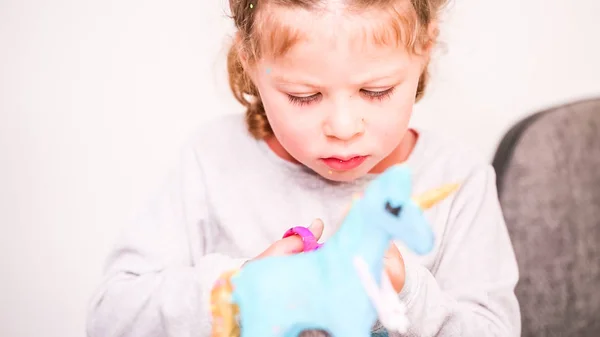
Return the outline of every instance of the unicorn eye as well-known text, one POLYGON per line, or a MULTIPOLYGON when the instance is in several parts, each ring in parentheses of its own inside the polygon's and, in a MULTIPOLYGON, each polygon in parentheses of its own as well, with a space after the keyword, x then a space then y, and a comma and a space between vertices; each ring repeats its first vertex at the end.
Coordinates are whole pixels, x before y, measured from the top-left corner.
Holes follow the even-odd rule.
POLYGON ((400 214, 402 210, 402 206, 393 207, 389 202, 386 202, 385 209, 388 212, 393 215, 397 217, 399 217, 400 214))

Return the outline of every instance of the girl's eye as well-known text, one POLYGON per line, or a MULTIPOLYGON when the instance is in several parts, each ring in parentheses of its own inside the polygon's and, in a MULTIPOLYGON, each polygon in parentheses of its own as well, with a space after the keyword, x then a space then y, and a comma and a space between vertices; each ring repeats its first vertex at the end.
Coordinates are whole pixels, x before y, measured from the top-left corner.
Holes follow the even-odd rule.
POLYGON ((371 91, 362 89, 361 92, 365 95, 370 99, 373 100, 377 100, 381 101, 385 99, 390 98, 394 91, 395 87, 393 87, 382 91, 371 91))
POLYGON ((288 95, 289 102, 296 105, 303 106, 307 105, 316 101, 321 97, 321 93, 319 93, 309 96, 298 96, 288 95))
MULTIPOLYGON (((301 106, 305 106, 316 102, 321 99, 322 95, 321 92, 313 95, 307 96, 298 96, 288 95, 289 102, 295 105, 301 106)), ((394 87, 381 91, 371 91, 363 89, 360 91, 370 100, 376 100, 381 101, 385 99, 390 98, 394 91, 395 87, 394 87)))

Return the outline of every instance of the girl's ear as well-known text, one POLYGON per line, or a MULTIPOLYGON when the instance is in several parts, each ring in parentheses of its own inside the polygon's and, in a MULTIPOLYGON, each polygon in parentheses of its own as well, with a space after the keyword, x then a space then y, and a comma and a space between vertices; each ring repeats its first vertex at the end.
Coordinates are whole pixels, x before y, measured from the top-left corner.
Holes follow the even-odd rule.
POLYGON ((437 38, 439 34, 439 24, 438 20, 435 20, 431 21, 428 27, 428 32, 427 32, 430 39, 434 41, 438 39, 437 38))
POLYGON ((432 51, 436 44, 439 33, 439 24, 437 20, 432 20, 428 26, 427 31, 427 43, 423 46, 421 51, 427 60, 430 58, 432 51))

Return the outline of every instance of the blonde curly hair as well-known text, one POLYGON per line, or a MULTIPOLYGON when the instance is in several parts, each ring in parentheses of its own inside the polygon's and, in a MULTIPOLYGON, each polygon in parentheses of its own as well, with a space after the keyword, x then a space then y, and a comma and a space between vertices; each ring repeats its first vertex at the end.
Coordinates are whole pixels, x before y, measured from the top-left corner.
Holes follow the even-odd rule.
MULTIPOLYGON (((285 54, 300 38, 300 33, 278 21, 272 16, 262 14, 267 13, 270 6, 297 8, 308 10, 322 10, 329 0, 229 0, 231 15, 237 29, 237 40, 229 49, 227 60, 230 87, 235 97, 246 109, 246 121, 249 132, 258 140, 273 135, 258 90, 244 69, 240 57, 241 50, 247 58, 247 64, 251 64, 264 55, 275 57, 285 54)), ((346 0, 346 9, 350 12, 358 12, 366 9, 377 8, 385 9, 388 15, 386 25, 381 29, 374 31, 372 41, 378 44, 403 44, 409 52, 416 53, 419 47, 427 47, 436 43, 438 32, 437 28, 430 30, 431 24, 437 22, 439 13, 448 0, 346 0)), ((424 94, 429 75, 426 66, 420 77, 415 98, 417 102, 424 94)))

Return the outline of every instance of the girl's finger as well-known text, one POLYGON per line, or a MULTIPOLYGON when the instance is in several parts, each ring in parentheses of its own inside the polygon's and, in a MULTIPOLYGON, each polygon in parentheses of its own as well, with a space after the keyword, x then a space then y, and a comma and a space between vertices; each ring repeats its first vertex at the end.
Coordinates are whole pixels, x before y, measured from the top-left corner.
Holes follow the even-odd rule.
POLYGON ((324 230, 324 224, 322 220, 318 218, 314 220, 308 228, 313 234, 315 236, 316 240, 319 240, 324 230))
MULTIPOLYGON (((283 239, 278 242, 277 247, 277 251, 278 255, 285 255, 296 254, 304 251, 304 244, 301 237, 297 235, 294 235, 283 239)), ((315 219, 308 228, 311 232, 317 241, 319 240, 323 232, 324 228, 324 222, 320 219, 315 219)))

